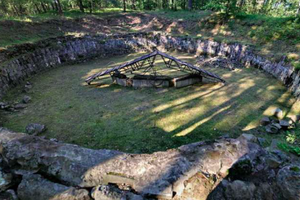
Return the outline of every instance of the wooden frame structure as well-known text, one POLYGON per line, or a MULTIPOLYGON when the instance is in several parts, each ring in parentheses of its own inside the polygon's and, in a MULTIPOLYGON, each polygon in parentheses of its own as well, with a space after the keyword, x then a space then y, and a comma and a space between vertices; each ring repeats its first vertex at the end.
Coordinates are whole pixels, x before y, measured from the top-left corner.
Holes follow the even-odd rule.
POLYGON ((144 72, 146 72, 153 68, 157 56, 160 56, 164 62, 167 68, 172 68, 201 76, 207 78, 215 80, 219 82, 225 83, 225 80, 221 78, 217 75, 208 71, 202 69, 191 64, 187 63, 183 61, 160 51, 156 50, 149 54, 145 55, 123 64, 104 71, 95 74, 87 78, 85 81, 89 84, 95 80, 99 77, 107 75, 113 76, 115 73, 119 73, 124 72, 124 73, 131 72, 139 70, 144 70, 144 72))

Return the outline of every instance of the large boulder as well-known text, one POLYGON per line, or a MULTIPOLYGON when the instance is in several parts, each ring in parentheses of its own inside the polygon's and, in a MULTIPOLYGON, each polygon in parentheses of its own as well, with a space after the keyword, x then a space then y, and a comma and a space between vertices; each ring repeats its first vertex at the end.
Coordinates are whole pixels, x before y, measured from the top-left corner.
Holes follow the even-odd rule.
POLYGON ((47 200, 89 200, 91 199, 87 190, 83 189, 76 189, 73 187, 68 187, 64 185, 56 183, 54 183, 45 179, 40 175, 34 174, 24 175, 22 182, 18 187, 18 191, 17 191, 19 199, 22 200, 42 200, 40 199, 47 200))
POLYGON ((300 198, 300 165, 289 165, 279 170, 278 174, 277 175, 277 183, 283 195, 286 199, 293 200, 299 200, 300 198))
POLYGON ((14 171, 30 170, 39 173, 45 174, 50 177, 54 177, 69 186, 90 187, 94 187, 98 185, 111 183, 118 184, 124 183, 128 185, 139 194, 147 196, 157 196, 168 199, 172 198, 174 194, 182 194, 186 187, 185 182, 200 172, 208 176, 218 175, 218 177, 225 177, 233 164, 247 153, 249 155, 249 159, 253 159, 261 149, 258 145, 249 142, 243 138, 235 139, 222 139, 212 142, 200 142, 182 146, 176 149, 150 154, 129 154, 111 150, 93 150, 70 144, 66 144, 47 140, 42 138, 20 133, 15 133, 2 128, 0 131, 0 146, 2 150, 2 154, 6 161, 14 171))

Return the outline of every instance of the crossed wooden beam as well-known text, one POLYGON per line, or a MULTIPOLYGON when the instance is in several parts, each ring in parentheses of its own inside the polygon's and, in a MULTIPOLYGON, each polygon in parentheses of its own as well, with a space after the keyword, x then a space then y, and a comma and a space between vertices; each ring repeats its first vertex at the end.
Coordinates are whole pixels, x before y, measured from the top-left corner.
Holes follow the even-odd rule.
POLYGON ((220 77, 217 75, 208 71, 202 69, 191 64, 185 62, 181 60, 162 52, 156 50, 151 53, 140 57, 133 60, 112 68, 95 74, 87 78, 85 81, 89 84, 95 80, 99 77, 103 76, 108 75, 112 76, 114 73, 119 72, 131 72, 144 69, 146 71, 147 71, 153 67, 157 56, 160 56, 164 62, 167 68, 172 68, 178 70, 183 71, 194 74, 197 74, 203 77, 216 80, 220 82, 225 83, 225 80, 220 77))

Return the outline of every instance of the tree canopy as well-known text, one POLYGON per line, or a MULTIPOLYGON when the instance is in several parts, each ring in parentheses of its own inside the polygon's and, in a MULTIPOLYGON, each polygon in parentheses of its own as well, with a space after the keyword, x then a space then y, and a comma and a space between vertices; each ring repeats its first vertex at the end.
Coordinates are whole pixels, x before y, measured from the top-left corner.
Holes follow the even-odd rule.
POLYGON ((24 15, 45 13, 51 11, 61 14, 66 11, 75 10, 92 13, 105 8, 122 8, 124 12, 129 9, 134 10, 189 10, 205 10, 220 11, 228 14, 234 14, 240 12, 251 14, 265 14, 273 16, 300 16, 300 0, 0 0, 0 15, 5 16, 20 16, 24 15))

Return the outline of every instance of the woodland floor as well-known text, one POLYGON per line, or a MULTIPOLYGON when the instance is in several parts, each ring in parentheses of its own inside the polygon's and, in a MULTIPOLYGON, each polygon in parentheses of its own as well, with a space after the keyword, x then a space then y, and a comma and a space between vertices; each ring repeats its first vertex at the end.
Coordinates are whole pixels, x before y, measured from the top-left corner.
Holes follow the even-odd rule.
MULTIPOLYGON (((33 85, 33 89, 29 93, 32 99, 27 108, 19 112, 4 114, 3 126, 16 131, 24 132, 27 124, 32 123, 38 123, 45 124, 49 129, 42 135, 48 138, 56 138, 61 141, 78 144, 86 147, 98 149, 99 148, 116 149, 128 152, 141 153, 163 150, 204 139, 212 139, 227 134, 234 137, 244 133, 252 133, 267 138, 269 143, 274 138, 284 141, 286 137, 286 133, 268 136, 259 124, 259 120, 265 115, 269 115, 276 106, 282 108, 286 116, 300 113, 300 106, 282 84, 275 79, 256 69, 237 69, 231 72, 225 69, 215 68, 209 70, 218 74, 227 81, 226 85, 216 84, 198 84, 180 89, 172 88, 148 88, 138 89, 128 88, 112 84, 110 78, 102 79, 102 85, 86 85, 83 79, 94 73, 106 69, 108 64, 113 61, 115 65, 132 59, 142 54, 131 54, 126 56, 120 56, 96 60, 85 63, 60 67, 56 68, 33 77, 29 80, 33 85)), ((19 87, 10 91, 5 100, 10 101, 20 101, 24 95, 19 87)), ((195 64, 196 59, 188 54, 180 54, 173 52, 172 55, 191 63, 195 64)), ((300 132, 299 128, 294 131, 300 132)))
POLYGON ((283 61, 291 64, 295 67, 300 69, 300 23, 294 23, 295 18, 283 18, 269 17, 257 15, 243 15, 241 14, 226 20, 217 13, 206 11, 179 11, 175 12, 165 11, 138 12, 138 11, 123 13, 118 10, 103 10, 93 14, 84 14, 77 12, 68 12, 62 17, 49 13, 45 14, 20 18, 4 18, 0 19, 0 59, 1 57, 1 52, 8 49, 13 50, 15 45, 26 43, 33 43, 40 40, 53 37, 68 35, 73 35, 77 36, 85 34, 122 33, 145 31, 151 31, 162 32, 174 35, 178 35, 182 36, 187 35, 194 37, 206 39, 211 39, 228 43, 237 42, 249 45, 254 49, 256 53, 264 56, 273 61, 283 61))

